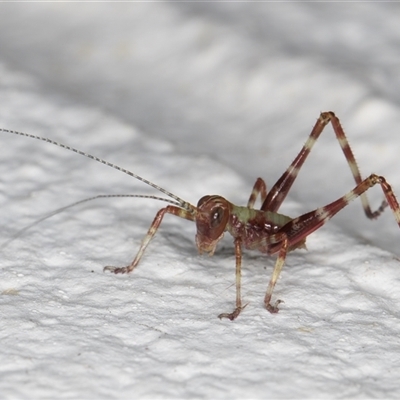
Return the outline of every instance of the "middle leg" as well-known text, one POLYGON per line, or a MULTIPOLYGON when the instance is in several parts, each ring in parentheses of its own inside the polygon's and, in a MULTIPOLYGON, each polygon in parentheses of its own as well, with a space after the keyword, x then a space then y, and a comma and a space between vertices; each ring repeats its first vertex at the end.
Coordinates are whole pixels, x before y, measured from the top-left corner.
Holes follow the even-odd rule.
POLYGON ((247 207, 252 209, 258 196, 259 195, 260 195, 261 201, 261 205, 265 200, 267 196, 267 190, 266 185, 263 179, 258 177, 254 185, 250 196, 247 205, 247 207))

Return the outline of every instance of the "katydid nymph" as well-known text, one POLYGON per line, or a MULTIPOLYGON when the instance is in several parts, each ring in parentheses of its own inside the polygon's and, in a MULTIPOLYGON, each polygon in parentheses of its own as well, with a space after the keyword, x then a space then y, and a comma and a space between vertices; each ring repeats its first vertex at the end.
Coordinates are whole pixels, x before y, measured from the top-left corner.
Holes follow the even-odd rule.
MULTIPOLYGON (((321 113, 306 142, 292 163, 268 192, 264 179, 257 178, 246 206, 237 206, 218 195, 207 195, 201 198, 195 206, 157 185, 125 169, 84 152, 46 138, 5 129, 0 129, 4 133, 14 134, 44 141, 92 159, 124 173, 154 188, 170 198, 145 195, 130 195, 130 197, 142 197, 165 201, 171 203, 158 211, 134 259, 129 265, 122 267, 105 266, 103 270, 119 274, 130 273, 137 267, 148 245, 160 226, 165 214, 171 214, 195 222, 196 230, 195 242, 199 253, 214 254, 218 243, 227 231, 233 238, 236 263, 236 301, 234 311, 220 314, 219 318, 236 319, 247 304, 243 305, 241 293, 241 279, 242 249, 256 250, 269 255, 278 255, 264 298, 265 308, 271 313, 277 313, 280 300, 272 301, 273 291, 289 251, 305 247, 306 237, 322 226, 355 198, 360 197, 365 214, 370 219, 376 219, 389 204, 400 227, 400 208, 397 200, 385 178, 374 174, 362 179, 353 154, 339 120, 332 111, 321 113), (277 213, 316 141, 328 123, 332 125, 334 132, 352 173, 356 185, 353 189, 338 199, 324 206, 294 218, 277 213), (366 191, 377 184, 381 186, 385 199, 376 211, 372 211, 366 196, 366 191), (253 208, 258 197, 262 200, 260 209, 253 208)), ((96 196, 97 197, 112 197, 112 195, 96 196)))

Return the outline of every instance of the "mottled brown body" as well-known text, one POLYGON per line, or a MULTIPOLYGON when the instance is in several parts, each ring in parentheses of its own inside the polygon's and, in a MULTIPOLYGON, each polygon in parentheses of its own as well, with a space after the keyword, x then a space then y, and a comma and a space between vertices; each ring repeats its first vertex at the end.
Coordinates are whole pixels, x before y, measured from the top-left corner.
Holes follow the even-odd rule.
MULTIPOLYGON (((246 207, 237 206, 218 195, 201 197, 196 207, 155 184, 129 171, 86 153, 42 137, 1 129, 5 133, 12 133, 44 141, 59 146, 87 157, 125 173, 139 180, 165 194, 174 200, 145 195, 129 195, 133 197, 143 197, 166 201, 171 204, 158 211, 132 263, 125 267, 105 267, 104 270, 116 273, 129 273, 138 265, 146 248, 160 225, 165 214, 171 214, 195 222, 197 231, 196 236, 196 244, 200 253, 214 254, 218 243, 227 231, 234 239, 236 265, 235 271, 236 281, 236 306, 232 313, 221 313, 219 317, 234 320, 244 308, 241 297, 241 273, 242 249, 256 250, 270 255, 277 254, 275 265, 264 299, 265 308, 272 313, 277 313, 280 299, 271 304, 272 294, 288 252, 298 248, 305 248, 306 237, 322 226, 353 199, 360 197, 366 216, 372 219, 377 217, 389 205, 399 226, 400 226, 400 208, 390 186, 382 176, 371 174, 367 179, 362 179, 353 154, 338 118, 331 112, 325 112, 320 115, 305 144, 289 167, 282 175, 268 193, 265 182, 259 177, 256 181, 246 207), (331 123, 337 139, 352 173, 356 186, 346 194, 333 202, 295 218, 291 218, 278 212, 300 170, 316 141, 328 123, 331 123), (385 199, 376 211, 372 211, 365 192, 377 184, 381 186, 385 199), (254 209, 254 204, 259 196, 261 201, 260 210, 254 209)), ((112 197, 107 195, 97 197, 112 197)))
POLYGON ((196 242, 201 252, 214 253, 217 242, 221 239, 224 232, 229 232, 234 239, 240 238, 243 245, 246 249, 253 250, 257 250, 263 253, 272 254, 276 253, 278 250, 269 239, 274 234, 287 223, 292 219, 284 215, 267 211, 258 210, 247 207, 236 206, 220 196, 215 195, 213 196, 206 196, 201 199, 197 206, 196 224, 197 228, 196 242), (209 222, 210 216, 214 218, 209 222))

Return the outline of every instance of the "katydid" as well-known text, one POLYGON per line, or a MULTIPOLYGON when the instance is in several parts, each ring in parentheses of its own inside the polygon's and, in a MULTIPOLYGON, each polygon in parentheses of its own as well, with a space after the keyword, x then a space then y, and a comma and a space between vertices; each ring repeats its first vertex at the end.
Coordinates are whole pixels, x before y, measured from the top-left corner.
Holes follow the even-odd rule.
MULTIPOLYGON (((288 252, 305 246, 307 236, 322 226, 355 198, 360 197, 366 217, 373 219, 379 216, 388 204, 391 208, 400 227, 400 208, 397 200, 385 178, 374 174, 362 179, 352 151, 339 120, 332 111, 321 113, 306 142, 294 160, 268 193, 264 179, 258 178, 255 183, 246 207, 234 205, 219 195, 207 195, 201 198, 195 206, 157 185, 125 169, 94 156, 71 147, 46 138, 5 129, 0 129, 1 132, 14 134, 44 141, 92 159, 124 173, 154 188, 170 198, 144 195, 128 195, 132 197, 142 197, 165 201, 171 204, 158 211, 134 259, 128 266, 120 267, 105 266, 104 270, 117 274, 130 273, 137 267, 148 245, 160 226, 165 214, 171 214, 195 222, 197 231, 195 241, 199 252, 213 255, 218 243, 227 231, 233 237, 236 261, 236 302, 234 310, 228 313, 220 313, 219 318, 234 320, 246 306, 242 304, 241 289, 241 277, 242 249, 256 250, 271 255, 278 254, 264 299, 264 304, 269 313, 277 313, 280 300, 271 301, 274 288, 283 266, 288 252), (337 139, 355 180, 356 186, 342 197, 326 205, 292 219, 278 212, 300 170, 316 141, 328 123, 331 123, 337 139), (372 211, 366 196, 366 191, 377 184, 381 186, 385 199, 376 211, 372 211), (254 205, 259 196, 261 201, 261 209, 255 209, 254 205)), ((98 197, 113 197, 113 195, 95 196, 98 197)))

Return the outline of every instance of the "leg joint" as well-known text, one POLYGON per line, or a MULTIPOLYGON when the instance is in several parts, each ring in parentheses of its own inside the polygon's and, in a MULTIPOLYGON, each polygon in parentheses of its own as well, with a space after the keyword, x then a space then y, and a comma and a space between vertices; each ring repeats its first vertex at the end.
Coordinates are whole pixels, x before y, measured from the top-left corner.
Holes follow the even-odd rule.
POLYGON ((320 116, 320 120, 323 125, 327 125, 333 118, 336 118, 335 114, 331 111, 327 111, 329 112, 321 112, 320 116))

